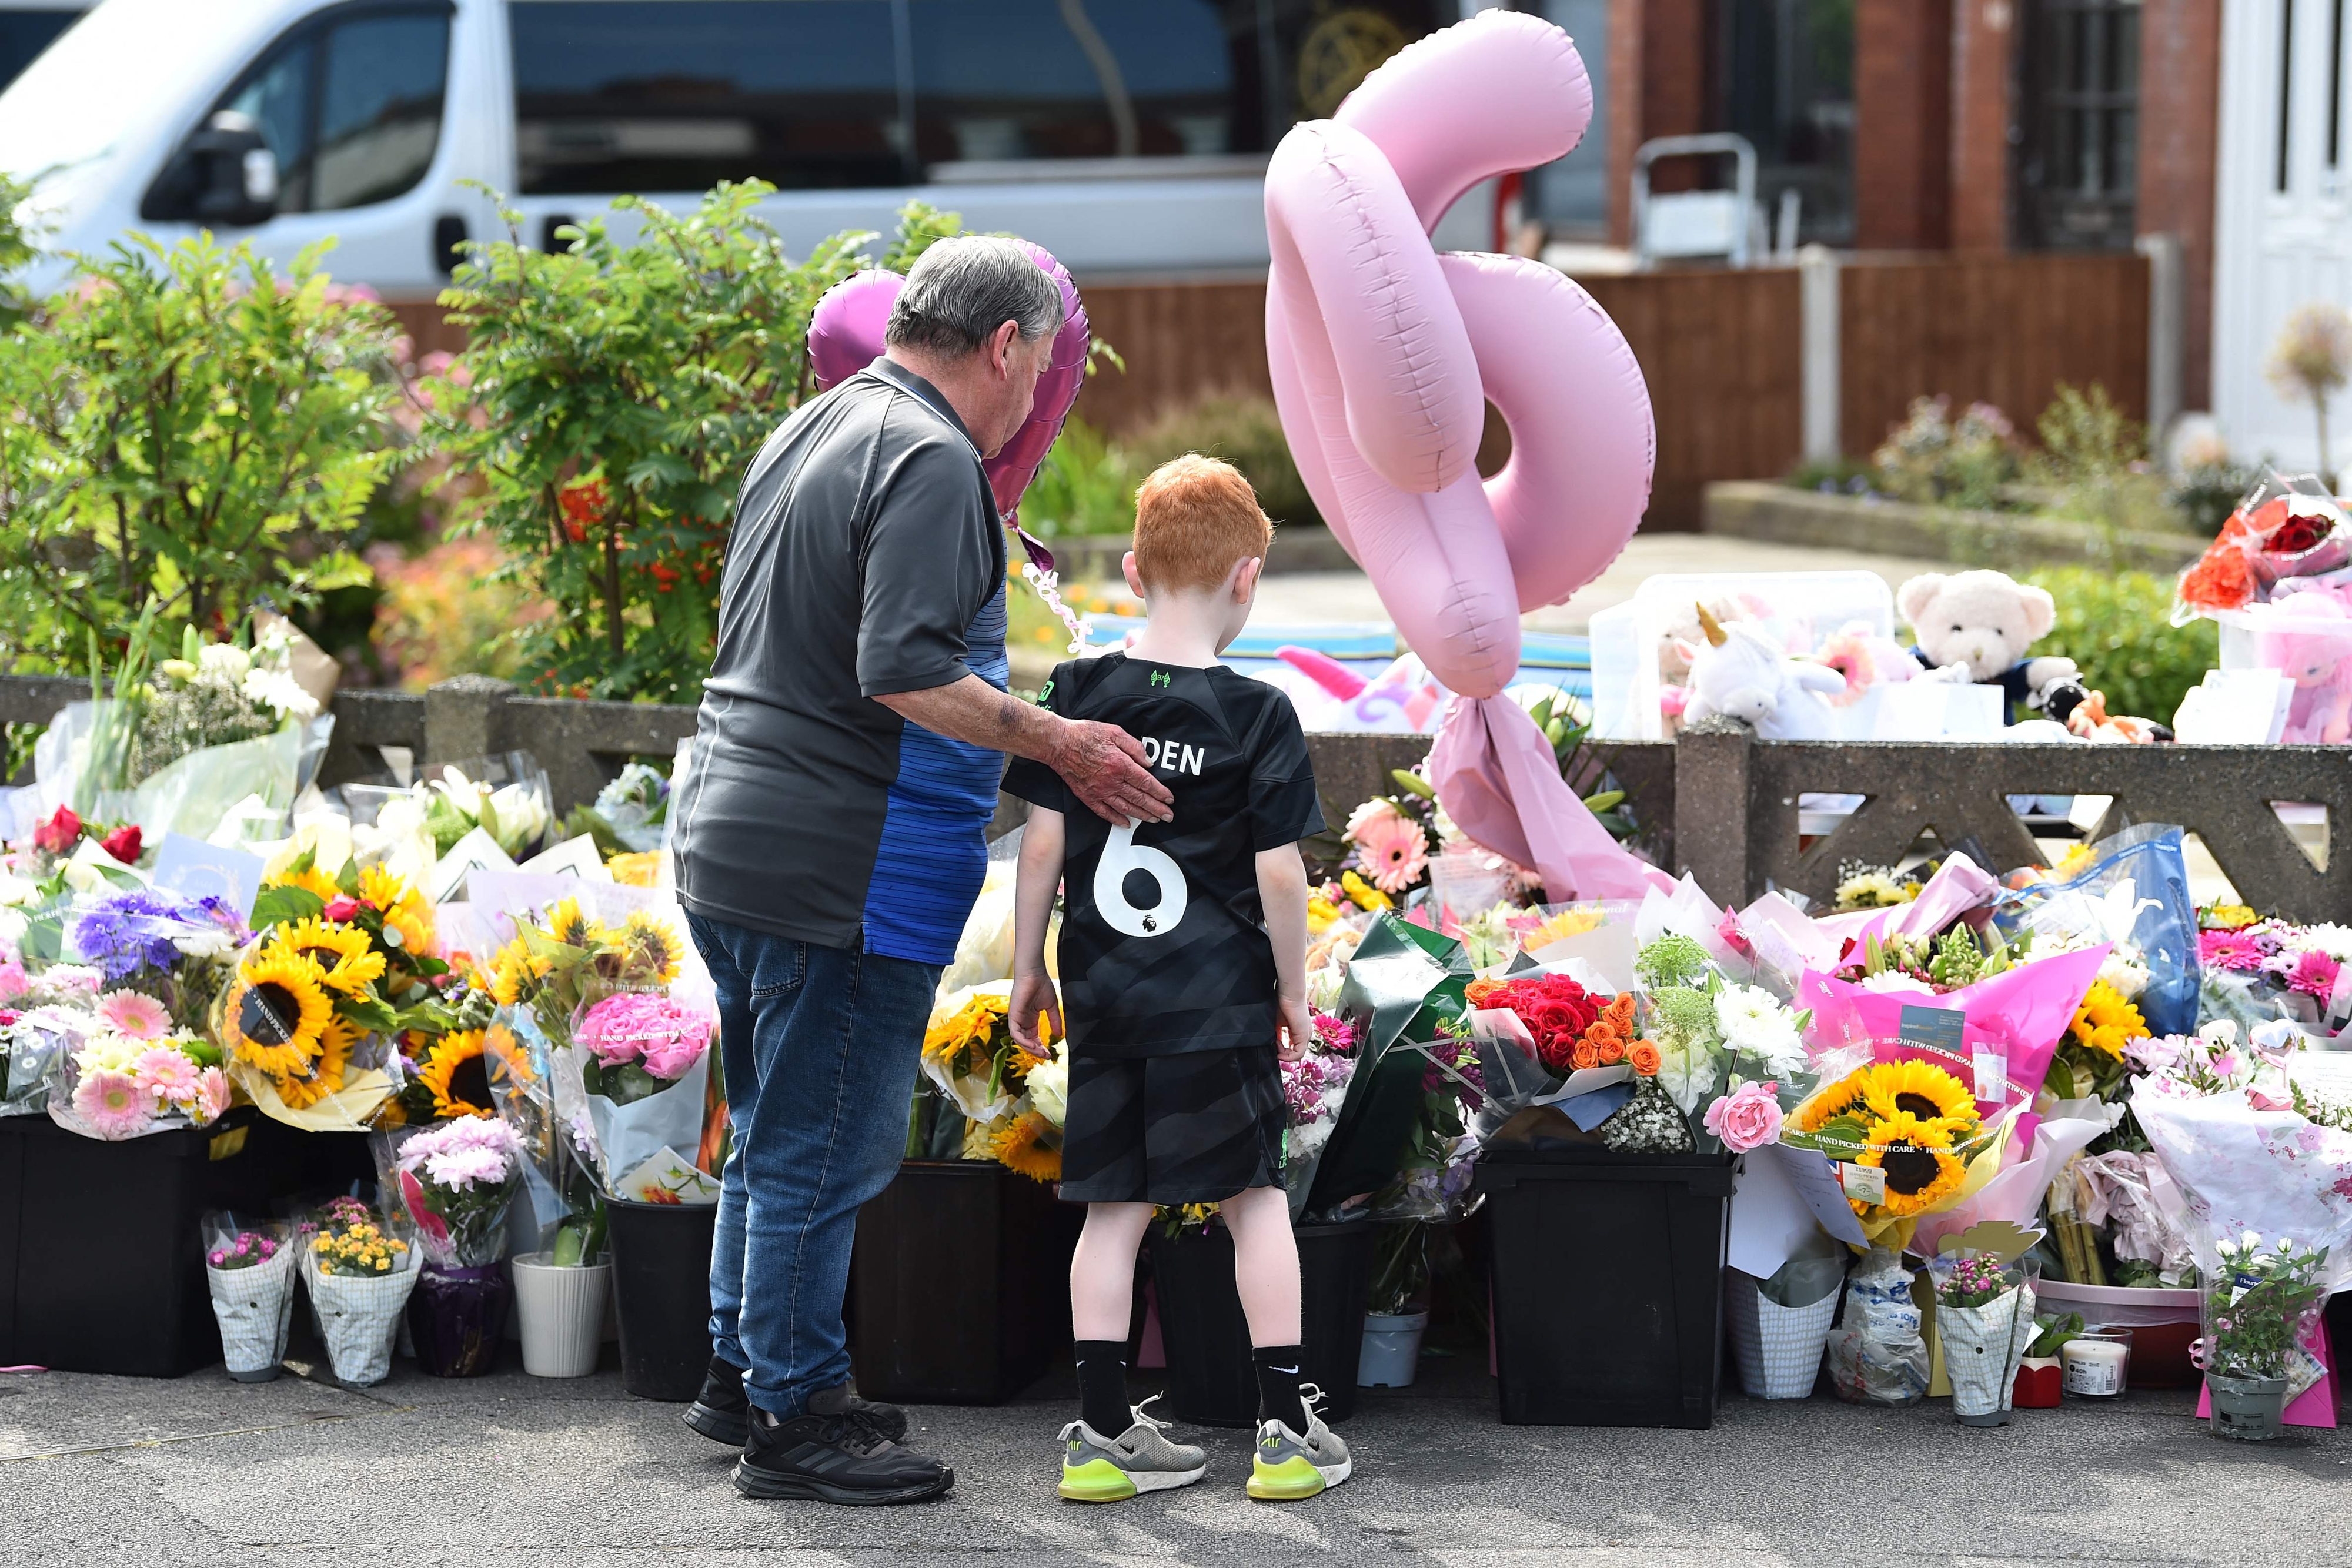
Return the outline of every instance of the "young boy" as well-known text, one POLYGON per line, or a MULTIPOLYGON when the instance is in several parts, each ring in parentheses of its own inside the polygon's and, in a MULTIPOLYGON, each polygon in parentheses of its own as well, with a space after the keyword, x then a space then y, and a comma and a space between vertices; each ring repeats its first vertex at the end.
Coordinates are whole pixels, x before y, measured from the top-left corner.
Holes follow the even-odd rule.
POLYGON ((1249 1496, 1271 1500, 1309 1497, 1349 1477, 1349 1452, 1306 1402, 1301 1379, 1299 1270, 1283 1181, 1285 1102, 1277 1060, 1297 1060, 1311 1036, 1304 988, 1307 878, 1297 842, 1324 826, 1303 735, 1285 695, 1216 662, 1246 622, 1271 530, 1249 485, 1229 464, 1192 455, 1164 464, 1141 486, 1127 582, 1146 601, 1150 622, 1129 651, 1060 664, 1040 698, 1057 714, 1121 725, 1175 796, 1171 822, 1112 825, 1077 808, 1050 769, 1016 760, 1003 788, 1034 803, 1018 863, 1013 1030, 1032 1050, 1040 1012, 1068 1028, 1069 1075, 1061 1197, 1089 1205, 1070 1277, 1082 1418, 1064 1427, 1062 1498, 1104 1502, 1198 1481, 1207 1468, 1203 1450, 1167 1440, 1161 1424, 1128 1403, 1124 1364, 1136 1252, 1157 1205, 1215 1203, 1234 1239, 1237 1284, 1255 1349, 1261 1406, 1249 1496), (1058 949, 1062 1004, 1044 967, 1044 942, 1057 883, 1066 901, 1058 949))

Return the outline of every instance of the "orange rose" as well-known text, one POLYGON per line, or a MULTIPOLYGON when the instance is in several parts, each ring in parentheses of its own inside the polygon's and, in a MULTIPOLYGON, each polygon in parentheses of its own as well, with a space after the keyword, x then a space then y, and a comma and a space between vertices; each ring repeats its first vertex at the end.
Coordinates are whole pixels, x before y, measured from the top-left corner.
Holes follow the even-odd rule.
POLYGON ((1492 979, 1474 979, 1465 988, 1465 998, 1475 1007, 1483 1007, 1486 1002, 1507 988, 1503 982, 1492 979))
POLYGON ((1646 1039, 1634 1040, 1629 1053, 1630 1062, 1636 1073, 1643 1077, 1653 1077, 1658 1073, 1662 1065, 1661 1055, 1656 1044, 1646 1039))
POLYGON ((1601 1064, 1606 1066, 1616 1065, 1624 1059, 1626 1049, 1621 1037, 1612 1030, 1598 1045, 1601 1064))
POLYGON ((1601 1065, 1599 1052, 1589 1035, 1576 1042, 1571 1054, 1571 1066, 1578 1071, 1587 1070, 1601 1065))

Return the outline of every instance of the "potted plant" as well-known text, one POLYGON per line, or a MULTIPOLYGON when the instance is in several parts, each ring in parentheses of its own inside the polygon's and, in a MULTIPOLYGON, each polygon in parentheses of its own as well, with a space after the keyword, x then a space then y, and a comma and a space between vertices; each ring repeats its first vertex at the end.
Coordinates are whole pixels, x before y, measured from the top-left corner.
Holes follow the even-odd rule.
POLYGON ((295 1255, 282 1226, 243 1227, 232 1214, 207 1214, 203 1222, 207 1281, 228 1375, 237 1382, 264 1382, 277 1379, 285 1348, 292 1302, 295 1255))
POLYGON ((2288 1237, 2269 1244, 2251 1229, 2235 1241, 2216 1243, 2219 1264, 2206 1281, 2202 1298, 2204 1331, 2200 1357, 2211 1402, 2213 1436, 2244 1440, 2269 1440, 2279 1436, 2291 1387, 2308 1387, 2316 1362, 2303 1343, 2322 1307, 2327 1248, 2300 1248, 2288 1237))
POLYGON ((1428 1282, 1427 1227, 1419 1221, 1409 1220, 1384 1226, 1375 1246, 1374 1262, 1357 1377, 1360 1387, 1406 1387, 1414 1383, 1421 1344, 1430 1316, 1424 1299, 1428 1282))
POLYGON ((1990 1253, 1957 1249, 1940 1254, 1929 1263, 1936 1298, 1936 1325, 1953 1393, 1955 1415, 1962 1425, 1990 1427, 2006 1424, 2017 1370, 2032 1333, 2033 1263, 2008 1262, 1990 1253))
POLYGON ((2063 1315, 2044 1314, 2035 1318, 2036 1334, 2020 1363, 2012 1385, 2012 1406, 2018 1408, 2056 1408, 2061 1403, 2063 1382, 2062 1348, 2084 1332, 2084 1321, 2079 1312, 2063 1315))
POLYGON ((612 1268, 606 1254, 607 1215, 603 1197, 581 1172, 570 1196, 575 1211, 557 1228, 551 1249, 516 1256, 511 1263, 525 1372, 538 1377, 579 1377, 594 1371, 600 1347, 606 1300, 611 1291, 612 1268))
POLYGON ((340 1199, 318 1221, 303 1257, 303 1276, 336 1380, 347 1387, 368 1387, 387 1377, 402 1312, 415 1283, 421 1258, 405 1241, 388 1233, 374 1212, 353 1199, 340 1199))
POLYGON ((511 1291, 501 1265, 506 1245, 508 1211, 520 1185, 520 1140, 510 1127, 493 1117, 466 1117, 415 1133, 399 1144, 395 1167, 397 1191, 419 1238, 426 1260, 408 1305, 409 1326, 422 1370, 436 1376, 473 1376, 487 1374, 495 1364, 511 1301, 511 1291))

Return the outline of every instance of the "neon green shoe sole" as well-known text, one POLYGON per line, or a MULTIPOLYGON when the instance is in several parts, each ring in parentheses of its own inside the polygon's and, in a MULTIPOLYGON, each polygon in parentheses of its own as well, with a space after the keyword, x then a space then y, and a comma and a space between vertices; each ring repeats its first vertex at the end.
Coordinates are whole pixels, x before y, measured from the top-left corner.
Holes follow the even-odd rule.
POLYGON ((1064 1466, 1057 1494, 1066 1500, 1079 1502, 1107 1502, 1123 1500, 1138 1495, 1139 1490, 1129 1474, 1108 1459, 1097 1458, 1076 1467, 1064 1466))
POLYGON ((1245 1490, 1251 1498, 1262 1500, 1298 1500, 1315 1496, 1347 1478, 1349 1467, 1345 1464, 1335 1468, 1341 1473, 1329 1478, 1302 1454, 1294 1454, 1278 1464, 1269 1465, 1261 1458, 1253 1458, 1253 1471, 1245 1490))

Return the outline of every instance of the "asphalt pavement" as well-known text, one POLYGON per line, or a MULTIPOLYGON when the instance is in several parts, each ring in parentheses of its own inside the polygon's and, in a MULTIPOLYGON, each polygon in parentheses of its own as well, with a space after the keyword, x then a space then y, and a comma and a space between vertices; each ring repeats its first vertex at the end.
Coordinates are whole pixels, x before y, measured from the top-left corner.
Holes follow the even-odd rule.
POLYGON ((1943 1400, 1900 1411, 1727 1396, 1709 1432, 1501 1427, 1483 1368, 1430 1359, 1414 1390, 1367 1393, 1344 1432, 1358 1454, 1358 1478, 1315 1500, 1278 1507, 1246 1500, 1247 1434, 1180 1430, 1212 1451, 1211 1475, 1196 1488, 1090 1509, 1055 1499, 1056 1427, 1076 1414, 1066 1369, 1004 1407, 913 1409, 913 1443, 950 1458, 960 1478, 951 1499, 910 1508, 860 1510, 745 1500, 729 1483, 730 1453, 685 1429, 676 1406, 635 1400, 623 1391, 607 1346, 607 1367, 589 1379, 545 1382, 511 1370, 467 1382, 431 1379, 400 1360, 389 1383, 358 1393, 289 1374, 270 1385, 236 1385, 216 1369, 166 1382, 56 1374, 0 1375, 0 1517, 9 1521, 4 1563, 402 1564, 636 1563, 1126 1565, 1320 1561, 1503 1568, 1551 1564, 1746 1568, 1749 1565, 1900 1563, 1906 1568, 2018 1563, 2341 1564, 2352 1558, 2352 1434, 2322 1430, 2257 1447, 2210 1438, 2185 1393, 2136 1393, 2120 1403, 2026 1412, 2000 1430, 1961 1428, 1943 1400))

